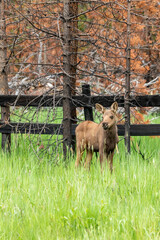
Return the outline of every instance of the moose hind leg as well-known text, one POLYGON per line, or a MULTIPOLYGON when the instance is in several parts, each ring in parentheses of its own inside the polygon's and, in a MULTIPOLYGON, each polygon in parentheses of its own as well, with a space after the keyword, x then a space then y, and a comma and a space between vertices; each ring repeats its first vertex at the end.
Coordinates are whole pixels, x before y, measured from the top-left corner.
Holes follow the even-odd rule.
POLYGON ((90 168, 91 161, 92 159, 93 151, 89 150, 87 150, 86 155, 85 168, 91 169, 90 168))
POLYGON ((83 151, 81 151, 81 148, 77 148, 77 155, 75 165, 76 169, 77 168, 81 162, 82 157, 83 153, 83 151))

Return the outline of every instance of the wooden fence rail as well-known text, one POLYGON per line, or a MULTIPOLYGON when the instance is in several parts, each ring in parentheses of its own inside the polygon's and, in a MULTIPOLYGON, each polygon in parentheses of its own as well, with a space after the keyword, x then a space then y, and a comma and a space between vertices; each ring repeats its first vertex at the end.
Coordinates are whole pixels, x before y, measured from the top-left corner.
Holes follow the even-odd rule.
MULTIPOLYGON (((0 133, 4 133, 4 134, 8 133, 12 133, 31 134, 56 134, 63 135, 63 128, 61 124, 52 124, 32 123, 14 123, 6 124, 0 123, 0 133)), ((130 132, 131 130, 131 136, 160 136, 160 124, 134 124, 136 125, 131 125, 130 132)), ((124 136, 125 130, 124 125, 118 125, 118 132, 119 136, 124 136)), ((72 128, 72 134, 74 137, 75 133, 75 129, 77 125, 73 123, 72 128)))
MULTIPOLYGON (((47 107, 53 107, 54 104, 57 107, 62 107, 63 105, 63 96, 56 97, 44 95, 40 96, 34 96, 22 95, 18 97, 17 95, 0 95, 0 106, 20 106, 47 107)), ((124 97, 122 96, 88 96, 84 94, 85 95, 73 96, 72 99, 72 104, 76 107, 86 107, 86 105, 89 105, 89 107, 93 106, 97 103, 101 104, 105 107, 109 107, 114 101, 118 102, 119 107, 124 107, 124 97)), ((129 103, 130 103, 130 107, 160 107, 160 95, 146 95, 144 96, 131 96, 129 103)))

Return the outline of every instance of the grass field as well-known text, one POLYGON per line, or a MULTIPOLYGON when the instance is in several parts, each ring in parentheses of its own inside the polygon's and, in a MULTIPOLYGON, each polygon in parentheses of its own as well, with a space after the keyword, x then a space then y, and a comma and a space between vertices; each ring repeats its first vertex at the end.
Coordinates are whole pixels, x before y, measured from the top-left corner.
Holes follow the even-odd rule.
POLYGON ((39 161, 32 152, 26 145, 26 139, 22 135, 18 148, 12 144, 12 154, 8 154, 1 152, 0 165, 0 239, 21 239, 25 240, 36 239, 105 239, 128 239, 137 239, 141 240, 152 239, 160 239, 160 157, 159 138, 144 137, 133 138, 134 146, 141 139, 140 148, 145 157, 145 161, 132 147, 132 155, 126 156, 123 140, 119 145, 119 154, 116 153, 114 159, 114 173, 111 175, 108 169, 101 174, 99 163, 98 164, 95 156, 89 173, 83 167, 78 170, 74 168, 75 157, 71 155, 65 164, 60 150, 57 161, 59 162, 56 166, 44 156, 43 160, 39 161))

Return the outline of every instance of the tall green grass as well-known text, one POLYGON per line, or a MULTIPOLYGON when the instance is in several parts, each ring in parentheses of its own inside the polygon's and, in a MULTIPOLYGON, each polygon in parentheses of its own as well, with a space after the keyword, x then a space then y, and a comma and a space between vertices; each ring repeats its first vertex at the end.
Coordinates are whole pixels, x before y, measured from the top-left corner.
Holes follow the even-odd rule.
MULTIPOLYGON (((12 144, 12 149, 11 154, 1 152, 0 161, 0 239, 43 239, 104 239, 137 239, 141 240, 152 239, 160 239, 160 161, 159 138, 155 138, 145 137, 141 138, 140 149, 145 156, 145 160, 133 148, 130 156, 126 156, 123 140, 119 145, 119 155, 117 152, 114 157, 114 171, 112 176, 107 168, 102 174, 95 155, 89 172, 82 167, 77 170, 74 168, 75 156, 70 156, 66 163, 63 160, 62 150, 57 156, 57 165, 52 161, 48 161, 46 156, 40 162, 26 144, 25 136, 22 136, 18 144, 12 144)), ((140 138, 133 138, 134 144, 139 143, 140 138)))

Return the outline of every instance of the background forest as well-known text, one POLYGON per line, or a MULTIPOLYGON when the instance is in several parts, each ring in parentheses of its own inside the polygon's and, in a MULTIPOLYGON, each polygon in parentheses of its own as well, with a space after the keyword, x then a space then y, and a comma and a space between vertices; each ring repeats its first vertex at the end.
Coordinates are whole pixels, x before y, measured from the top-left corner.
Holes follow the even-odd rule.
MULTIPOLYGON (((43 0, 22 1, 15 0, 13 1, 5 1, 6 40, 7 48, 7 63, 9 67, 9 72, 8 77, 10 93, 41 94, 56 87, 56 91, 61 91, 64 71, 63 67, 64 47, 64 22, 63 1, 43 0)), ((70 48, 72 65, 71 70, 76 87, 76 93, 80 85, 87 82, 91 84, 93 92, 109 94, 123 94, 125 90, 126 59, 127 39, 127 20, 128 2, 123 0, 117 1, 110 1, 106 0, 98 1, 70 1, 69 13, 71 24, 70 48)), ((160 4, 158 0, 149 1, 131 1, 130 18, 130 55, 131 59, 130 66, 131 88, 131 94, 158 94, 160 90, 160 66, 159 55, 160 33, 159 29, 160 19, 160 4)))

